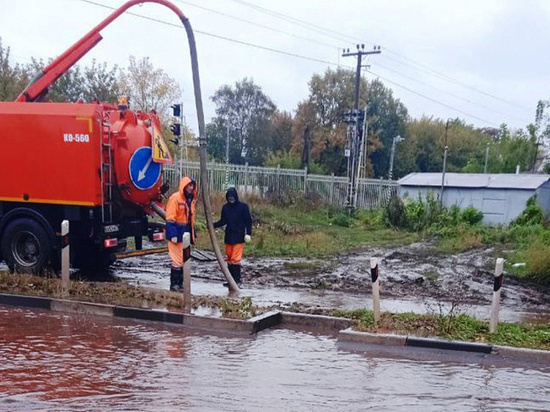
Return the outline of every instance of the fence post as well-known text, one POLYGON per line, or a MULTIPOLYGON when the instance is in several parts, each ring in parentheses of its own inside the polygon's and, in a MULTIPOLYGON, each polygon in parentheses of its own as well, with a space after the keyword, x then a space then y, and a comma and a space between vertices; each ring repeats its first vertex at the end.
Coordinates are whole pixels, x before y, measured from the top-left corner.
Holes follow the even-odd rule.
POLYGON ((335 176, 333 172, 331 175, 332 177, 330 187, 330 195, 329 204, 332 205, 333 203, 333 197, 335 181, 335 176))
POLYGON ((371 277, 372 285, 373 301, 373 305, 374 321, 377 322, 380 320, 380 297, 379 278, 379 274, 378 259, 374 257, 370 259, 371 277))
POLYGON ((280 197, 280 164, 278 164, 277 167, 276 181, 277 183, 276 188, 277 186, 277 193, 280 197))
POLYGON ((63 220, 61 224, 62 247, 61 266, 62 291, 62 295, 67 295, 69 290, 70 284, 70 257, 69 234, 69 220, 63 220))
MULTIPOLYGON (((245 165, 245 173, 244 180, 245 192, 248 191, 248 162, 246 162, 245 165)), ((251 194, 253 191, 251 187, 251 189, 251 194)))
POLYGON ((493 299, 492 300, 490 320, 490 324, 489 333, 496 333, 498 324, 500 302, 501 290, 503 282, 503 270, 504 258, 497 258, 496 263, 494 277, 493 299))
POLYGON ((307 194, 307 182, 308 170, 307 166, 305 166, 304 171, 304 196, 308 195, 307 194))

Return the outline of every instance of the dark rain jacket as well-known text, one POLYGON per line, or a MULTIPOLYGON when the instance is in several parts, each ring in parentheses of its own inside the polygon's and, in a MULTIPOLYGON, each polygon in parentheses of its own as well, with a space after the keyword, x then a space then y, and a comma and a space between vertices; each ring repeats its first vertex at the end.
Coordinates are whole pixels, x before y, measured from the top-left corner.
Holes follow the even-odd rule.
POLYGON ((224 243, 230 245, 244 243, 245 234, 252 235, 252 219, 249 207, 246 203, 239 201, 236 189, 234 188, 229 188, 226 194, 226 199, 231 195, 235 198, 235 202, 231 203, 227 202, 222 208, 220 220, 214 223, 214 227, 217 228, 222 227, 226 224, 224 243))

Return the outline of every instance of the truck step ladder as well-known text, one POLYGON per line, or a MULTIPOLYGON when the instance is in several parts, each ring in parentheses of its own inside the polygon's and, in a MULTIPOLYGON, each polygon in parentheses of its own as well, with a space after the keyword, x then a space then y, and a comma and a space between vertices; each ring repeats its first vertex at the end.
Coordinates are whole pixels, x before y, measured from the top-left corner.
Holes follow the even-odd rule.
POLYGON ((102 165, 101 172, 102 194, 102 221, 104 224, 113 222, 113 192, 114 176, 112 152, 110 123, 104 121, 101 126, 103 126, 101 147, 102 165))

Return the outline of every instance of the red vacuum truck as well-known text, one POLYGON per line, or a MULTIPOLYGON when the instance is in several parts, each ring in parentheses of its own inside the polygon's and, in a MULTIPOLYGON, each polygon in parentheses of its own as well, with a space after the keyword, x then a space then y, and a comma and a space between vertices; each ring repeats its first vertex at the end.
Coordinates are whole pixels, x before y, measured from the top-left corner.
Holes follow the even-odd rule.
MULTIPOLYGON (((130 1, 107 18, 44 69, 27 87, 14 102, 0 102, 0 122, 3 126, 0 135, 0 255, 11 271, 35 273, 60 266, 60 252, 64 242, 69 241, 72 266, 82 268, 105 267, 114 262, 115 254, 125 249, 127 237, 135 237, 137 250, 141 248, 142 237, 148 235, 156 240, 163 240, 163 231, 149 223, 148 215, 162 208, 163 189, 162 166, 173 162, 161 132, 161 124, 156 114, 129 110, 124 99, 115 103, 62 103, 40 102, 47 99, 47 88, 102 39, 98 32, 128 8, 144 1, 130 1), (61 239, 60 230, 63 219, 70 222, 69 239, 61 239)), ((176 11, 173 5, 162 0, 149 0, 169 7, 176 11)))

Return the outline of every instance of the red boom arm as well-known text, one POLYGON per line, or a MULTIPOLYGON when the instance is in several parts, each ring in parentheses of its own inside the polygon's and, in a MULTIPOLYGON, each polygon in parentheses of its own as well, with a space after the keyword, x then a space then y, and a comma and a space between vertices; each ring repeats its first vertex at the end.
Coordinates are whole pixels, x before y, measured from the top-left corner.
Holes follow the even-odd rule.
POLYGON ((17 97, 16 102, 32 102, 41 96, 48 87, 54 83, 59 77, 65 73, 75 64, 103 38, 98 33, 129 8, 135 5, 149 2, 163 5, 169 8, 177 14, 182 21, 187 20, 183 13, 177 7, 165 0, 131 0, 115 11, 67 50, 48 65, 36 79, 17 97))

